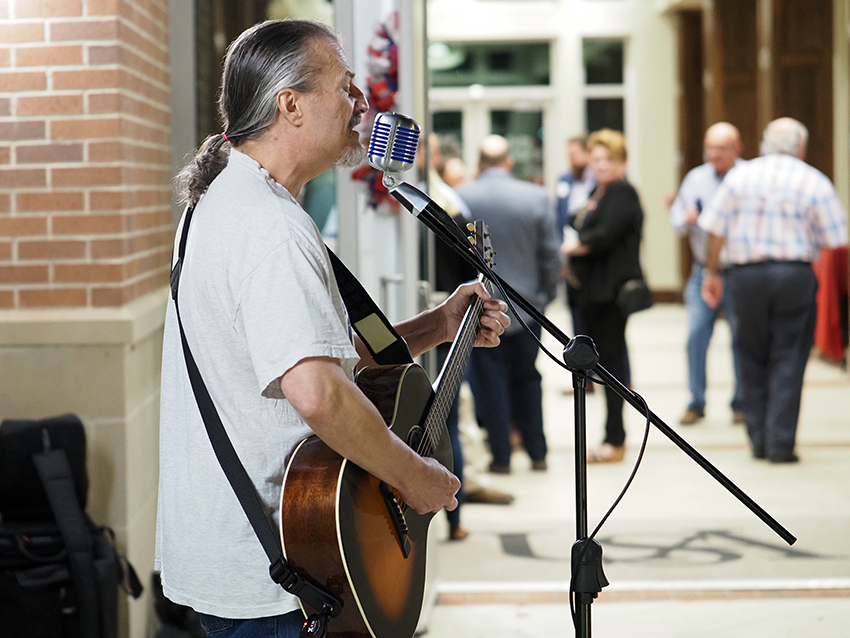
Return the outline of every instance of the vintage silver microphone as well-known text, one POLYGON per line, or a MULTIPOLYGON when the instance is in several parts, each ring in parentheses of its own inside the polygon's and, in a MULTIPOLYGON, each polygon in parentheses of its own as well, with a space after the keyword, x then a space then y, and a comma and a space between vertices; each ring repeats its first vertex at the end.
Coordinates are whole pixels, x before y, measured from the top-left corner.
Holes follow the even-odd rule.
POLYGON ((412 118, 393 112, 382 112, 376 116, 368 150, 368 160, 371 166, 384 173, 388 173, 398 180, 398 174, 413 167, 419 139, 421 132, 421 128, 412 118))
POLYGON ((417 188, 400 179, 400 173, 413 168, 421 130, 417 122, 410 117, 393 112, 382 112, 376 116, 367 154, 371 166, 384 173, 382 182, 394 198, 448 243, 453 244, 459 242, 465 252, 469 249, 468 237, 449 215, 427 195, 417 188))

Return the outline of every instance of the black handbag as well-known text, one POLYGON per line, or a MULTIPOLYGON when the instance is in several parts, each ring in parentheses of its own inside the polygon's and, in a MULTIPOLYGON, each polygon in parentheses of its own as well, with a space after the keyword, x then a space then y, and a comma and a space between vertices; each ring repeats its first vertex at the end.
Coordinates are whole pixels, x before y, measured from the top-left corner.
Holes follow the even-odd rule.
POLYGON ((653 304, 653 298, 650 290, 643 278, 636 278, 628 280, 621 285, 616 298, 616 305, 625 317, 627 317, 634 313, 650 308, 653 304))

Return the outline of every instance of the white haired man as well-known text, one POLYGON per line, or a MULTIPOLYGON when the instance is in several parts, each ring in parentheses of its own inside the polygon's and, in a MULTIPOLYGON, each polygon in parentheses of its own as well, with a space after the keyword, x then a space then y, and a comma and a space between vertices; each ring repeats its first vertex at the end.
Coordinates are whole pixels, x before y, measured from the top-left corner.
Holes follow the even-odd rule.
POLYGON ((725 243, 728 247, 727 291, 739 322, 734 341, 740 356, 744 415, 754 457, 777 463, 798 462, 795 447, 804 373, 813 340, 815 322, 817 281, 811 266, 821 247, 836 247, 847 244, 847 216, 828 177, 804 162, 808 137, 806 126, 791 118, 779 118, 765 128, 760 157, 741 165, 728 174, 699 220, 699 225, 710 233, 702 291, 706 303, 716 308, 724 293, 724 281, 718 270, 720 251, 725 243))

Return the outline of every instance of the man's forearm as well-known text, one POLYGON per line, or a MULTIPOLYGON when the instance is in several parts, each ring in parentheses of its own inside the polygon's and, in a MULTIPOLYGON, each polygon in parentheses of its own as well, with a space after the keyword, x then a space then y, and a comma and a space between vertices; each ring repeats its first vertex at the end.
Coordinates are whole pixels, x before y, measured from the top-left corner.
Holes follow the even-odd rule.
POLYGON ((725 238, 714 234, 710 233, 708 237, 707 252, 705 267, 706 271, 712 274, 716 274, 719 273, 719 260, 720 252, 725 242, 725 238))

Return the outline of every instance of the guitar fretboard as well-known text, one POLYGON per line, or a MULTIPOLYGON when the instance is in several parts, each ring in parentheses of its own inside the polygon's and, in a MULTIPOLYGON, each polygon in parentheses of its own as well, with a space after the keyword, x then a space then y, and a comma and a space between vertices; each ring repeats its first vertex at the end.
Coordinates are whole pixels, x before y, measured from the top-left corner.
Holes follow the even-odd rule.
MULTIPOLYGON (((441 372, 435 384, 435 396, 424 425, 424 435, 418 451, 423 456, 430 456, 443 436, 447 436, 446 421, 450 409, 460 387, 466 367, 476 339, 479 322, 483 311, 483 300, 476 295, 465 315, 457 336, 451 347, 441 372)), ((478 278, 492 295, 492 283, 482 276, 478 278)))

